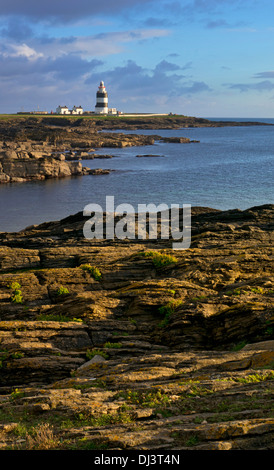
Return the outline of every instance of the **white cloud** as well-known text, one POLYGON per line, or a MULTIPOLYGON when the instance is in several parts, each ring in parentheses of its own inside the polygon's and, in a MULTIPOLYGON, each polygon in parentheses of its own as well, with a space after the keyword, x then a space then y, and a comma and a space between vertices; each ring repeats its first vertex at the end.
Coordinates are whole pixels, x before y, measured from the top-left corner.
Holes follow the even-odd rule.
POLYGON ((126 44, 136 41, 151 39, 150 38, 167 36, 169 31, 162 29, 142 29, 138 30, 104 33, 96 35, 61 38, 41 38, 36 41, 36 47, 46 56, 54 58, 65 54, 72 53, 79 54, 83 58, 95 57, 108 55, 117 54, 123 51, 126 44))
POLYGON ((16 41, 7 43, 0 48, 0 54, 6 58, 13 58, 17 57, 26 58, 29 60, 36 60, 42 58, 48 58, 53 60, 68 55, 74 54, 82 59, 88 59, 121 53, 125 50, 127 44, 134 42, 143 41, 166 36, 170 33, 164 29, 141 29, 139 30, 113 32, 87 36, 76 36, 56 38, 44 37, 32 38, 22 44, 16 41))
POLYGON ((3 52, 3 56, 6 57, 24 57, 30 60, 35 60, 39 58, 43 57, 43 53, 39 52, 38 52, 34 49, 30 47, 26 44, 22 44, 9 44, 7 47, 5 52, 3 52))

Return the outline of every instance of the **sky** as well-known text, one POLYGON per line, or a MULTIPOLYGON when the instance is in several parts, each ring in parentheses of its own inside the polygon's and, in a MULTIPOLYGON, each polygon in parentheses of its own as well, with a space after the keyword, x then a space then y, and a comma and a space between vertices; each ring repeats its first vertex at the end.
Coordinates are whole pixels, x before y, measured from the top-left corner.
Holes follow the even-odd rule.
POLYGON ((274 0, 78 0, 0 0, 0 113, 14 113, 25 111, 56 111, 57 106, 82 106, 85 111, 93 111, 96 103, 96 94, 100 81, 104 81, 109 97, 109 106, 126 113, 134 112, 173 113, 201 117, 227 117, 274 118, 274 0))

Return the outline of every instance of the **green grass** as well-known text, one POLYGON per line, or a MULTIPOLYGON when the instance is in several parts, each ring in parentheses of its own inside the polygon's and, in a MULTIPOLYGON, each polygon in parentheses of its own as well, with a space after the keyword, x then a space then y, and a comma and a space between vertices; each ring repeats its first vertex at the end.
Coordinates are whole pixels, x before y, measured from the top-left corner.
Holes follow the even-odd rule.
POLYGON ((133 420, 131 416, 127 413, 123 412, 116 412, 112 414, 105 414, 107 413, 96 415, 88 410, 79 413, 75 415, 73 421, 76 425, 85 426, 95 426, 93 427, 107 426, 112 424, 127 423, 131 423, 133 420))
POLYGON ((161 327, 162 327, 166 326, 169 322, 171 316, 182 303, 182 300, 180 299, 174 300, 176 299, 171 299, 166 305, 162 306, 158 309, 160 315, 164 317, 164 318, 159 325, 161 327))
POLYGON ((243 341, 235 345, 232 349, 232 351, 236 352, 241 350, 245 345, 246 347, 247 342, 245 341, 243 341))
POLYGON ((19 398, 21 398, 25 396, 25 392, 16 388, 11 394, 10 396, 11 400, 15 400, 19 398))
POLYGON ((122 347, 122 343, 115 343, 107 342, 104 344, 104 348, 120 348, 122 347))
POLYGON ((95 280, 100 280, 102 277, 102 275, 100 271, 97 267, 93 266, 92 266, 89 264, 82 264, 80 267, 82 270, 87 271, 90 273, 95 280))
POLYGON ((82 319, 78 318, 72 318, 64 315, 58 314, 40 314, 37 318, 38 321, 47 321, 66 322, 82 322, 82 319))
POLYGON ((168 119, 177 120, 181 118, 184 119, 192 118, 184 115, 169 115, 163 116, 159 115, 151 116, 147 115, 138 116, 138 114, 135 116, 119 115, 121 116, 111 115, 94 115, 96 114, 90 115, 71 115, 67 116, 54 114, 32 114, 24 113, 22 114, 0 114, 0 120, 21 119, 31 118, 40 119, 47 119, 54 118, 70 120, 72 121, 80 119, 97 120, 103 121, 106 120, 116 120, 118 119, 122 121, 125 120, 144 119, 168 119))
POLYGON ((258 383, 269 380, 273 380, 274 378, 274 371, 271 371, 266 374, 258 374, 260 373, 255 374, 251 374, 245 377, 239 377, 231 379, 232 380, 236 382, 243 383, 258 383))
POLYGON ((164 267, 172 264, 177 263, 178 260, 172 255, 155 251, 149 251, 145 252, 142 252, 137 255, 139 257, 143 257, 151 259, 155 267, 158 268, 164 267))
POLYGON ((60 286, 57 290, 57 295, 64 295, 69 294, 69 290, 66 288, 62 286, 60 286))
POLYGON ((107 359, 109 358, 108 354, 103 351, 99 349, 95 349, 91 350, 88 349, 86 352, 86 357, 89 361, 90 360, 96 355, 99 355, 107 359))
POLYGON ((186 446, 191 447, 197 445, 199 442, 199 437, 195 435, 194 435, 190 437, 185 443, 186 446))
POLYGON ((20 283, 16 282, 12 282, 12 284, 8 287, 12 290, 11 297, 11 301, 16 304, 22 304, 23 302, 23 297, 20 283))
POLYGON ((128 390, 123 392, 118 392, 115 398, 121 397, 125 399, 127 403, 136 405, 140 405, 143 408, 151 408, 158 409, 159 407, 163 407, 168 405, 172 403, 172 399, 165 393, 159 390, 141 391, 128 390))

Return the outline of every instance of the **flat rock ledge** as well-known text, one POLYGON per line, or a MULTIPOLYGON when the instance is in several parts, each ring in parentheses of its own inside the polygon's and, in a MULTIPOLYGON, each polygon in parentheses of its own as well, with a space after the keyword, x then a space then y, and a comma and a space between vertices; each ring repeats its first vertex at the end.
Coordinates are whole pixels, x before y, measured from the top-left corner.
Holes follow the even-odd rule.
POLYGON ((167 450, 274 450, 273 387, 274 383, 273 236, 274 205, 265 205, 244 211, 234 210, 222 212, 207 208, 192 208, 192 242, 189 250, 173 251, 170 240, 86 240, 82 234, 84 219, 81 213, 62 220, 30 227, 18 233, 0 233, 0 260, 0 450, 7 450, 146 450, 155 452, 167 450))

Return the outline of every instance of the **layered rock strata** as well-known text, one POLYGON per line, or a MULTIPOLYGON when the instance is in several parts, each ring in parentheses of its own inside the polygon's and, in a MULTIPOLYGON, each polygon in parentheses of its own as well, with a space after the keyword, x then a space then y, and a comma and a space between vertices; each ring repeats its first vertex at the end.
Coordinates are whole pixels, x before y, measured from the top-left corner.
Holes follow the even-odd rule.
POLYGON ((83 237, 83 226, 86 220, 80 213, 62 220, 29 227, 19 233, 0 233, 0 345, 0 414, 0 449, 58 449, 181 450, 268 450, 274 448, 273 388, 274 372, 273 247, 274 205, 267 205, 243 211, 235 210, 222 212, 207 208, 192 208, 192 243, 188 250, 172 251, 172 240, 88 240, 83 237))

